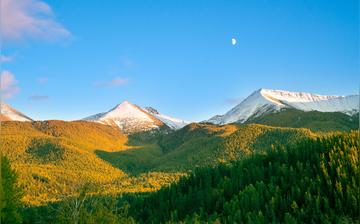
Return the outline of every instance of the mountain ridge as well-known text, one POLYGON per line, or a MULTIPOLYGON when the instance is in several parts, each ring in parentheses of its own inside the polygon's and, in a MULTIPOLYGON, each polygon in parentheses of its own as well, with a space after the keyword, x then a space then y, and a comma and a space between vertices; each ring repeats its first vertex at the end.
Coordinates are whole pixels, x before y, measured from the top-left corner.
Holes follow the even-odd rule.
POLYGON ((250 94, 247 98, 223 115, 216 115, 205 122, 216 124, 241 123, 245 122, 250 118, 258 117, 262 115, 278 111, 284 108, 290 108, 305 111, 334 112, 341 112, 347 114, 352 115, 359 111, 359 95, 339 96, 332 95, 330 96, 316 94, 301 92, 293 92, 282 90, 275 90, 262 88, 250 94))
MULTIPOLYGON (((283 90, 277 90, 261 88, 255 91, 240 103, 227 112, 223 115, 217 115, 207 120, 203 121, 219 125, 233 123, 243 123, 263 115, 279 112, 283 109, 294 109, 306 112, 312 111, 327 112, 340 112, 351 116, 356 115, 359 111, 359 95, 338 96, 334 95, 322 95, 303 92, 294 92, 283 90)), ((83 118, 83 120, 115 126, 128 133, 156 130, 164 128, 170 130, 176 130, 185 126, 191 122, 165 115, 159 112, 155 109, 151 107, 140 107, 125 100, 106 112, 98 113, 94 115, 83 118)), ((29 117, 6 104, 1 103, 0 120, 7 121, 34 121, 29 117)))
POLYGON ((125 100, 107 112, 97 114, 87 117, 82 120, 84 120, 117 126, 123 131, 129 133, 145 131, 158 130, 162 128, 169 129, 177 129, 183 127, 188 123, 179 119, 177 119, 161 114, 155 109, 150 107, 142 108, 125 100))
POLYGON ((173 129, 179 129, 185 126, 191 122, 175 118, 159 113, 157 110, 151 107, 145 107, 144 110, 156 117, 158 119, 165 123, 168 126, 173 129))
POLYGON ((19 111, 4 103, 0 103, 0 121, 34 121, 31 118, 19 111))

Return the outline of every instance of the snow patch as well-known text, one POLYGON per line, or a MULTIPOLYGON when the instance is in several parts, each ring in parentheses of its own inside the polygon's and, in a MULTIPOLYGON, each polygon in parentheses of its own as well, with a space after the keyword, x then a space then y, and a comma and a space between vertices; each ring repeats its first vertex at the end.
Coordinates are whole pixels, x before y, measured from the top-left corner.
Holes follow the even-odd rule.
POLYGON ((359 111, 359 95, 343 96, 327 96, 301 92, 293 92, 281 90, 259 89, 246 98, 246 99, 222 116, 218 115, 206 121, 215 124, 224 124, 237 122, 242 123, 249 119, 251 117, 256 117, 279 110, 283 108, 292 108, 304 111, 336 112, 340 112, 348 114, 353 114, 359 111))
POLYGON ((0 106, 0 113, 3 118, 3 119, 7 120, 6 119, 13 121, 31 121, 33 120, 22 113, 14 109, 8 105, 4 103, 1 103, 0 106))
POLYGON ((173 129, 179 129, 192 122, 182 120, 165 115, 160 113, 155 109, 151 107, 146 107, 145 110, 149 113, 156 117, 158 119, 163 122, 168 126, 173 129))
POLYGON ((96 114, 92 116, 83 119, 86 120, 111 125, 115 125, 125 132, 131 132, 146 131, 156 129, 158 129, 163 126, 166 126, 172 129, 177 129, 181 128, 189 123, 185 121, 178 119, 159 113, 156 109, 149 107, 143 109, 127 101, 125 101, 119 104, 108 112, 96 114))

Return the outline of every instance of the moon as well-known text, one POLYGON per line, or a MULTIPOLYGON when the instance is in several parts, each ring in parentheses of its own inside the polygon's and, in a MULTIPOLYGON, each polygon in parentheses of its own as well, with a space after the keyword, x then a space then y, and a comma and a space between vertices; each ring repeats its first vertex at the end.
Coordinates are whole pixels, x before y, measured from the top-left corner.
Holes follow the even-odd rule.
POLYGON ((231 41, 232 45, 236 45, 237 41, 235 38, 232 38, 231 41))

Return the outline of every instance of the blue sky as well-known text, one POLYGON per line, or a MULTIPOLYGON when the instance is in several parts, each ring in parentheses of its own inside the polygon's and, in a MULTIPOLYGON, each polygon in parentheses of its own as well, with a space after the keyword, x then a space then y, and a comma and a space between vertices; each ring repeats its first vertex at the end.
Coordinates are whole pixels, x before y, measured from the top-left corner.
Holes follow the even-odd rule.
POLYGON ((201 120, 225 112, 253 91, 262 87, 336 95, 357 94, 359 86, 359 8, 357 0, 311 0, 201 1, 99 1, 49 1, 26 0, 26 6, 16 5, 20 0, 3 0, 12 4, 12 10, 23 10, 31 24, 26 26, 10 21, 4 35, 2 69, 12 75, 12 87, 16 88, 6 98, 6 102, 35 119, 77 119, 108 110, 125 99, 141 106, 152 106, 165 114, 189 120, 201 120), (231 38, 237 38, 237 45, 231 45, 231 38), (36 23, 36 19, 43 22, 36 23))

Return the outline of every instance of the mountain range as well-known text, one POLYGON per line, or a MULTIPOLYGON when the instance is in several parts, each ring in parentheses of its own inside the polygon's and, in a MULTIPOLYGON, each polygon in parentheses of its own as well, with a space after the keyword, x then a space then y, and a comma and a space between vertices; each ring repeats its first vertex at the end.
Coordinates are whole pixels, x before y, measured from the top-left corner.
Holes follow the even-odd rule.
POLYGON ((200 167, 211 167, 243 159, 257 153, 261 154, 277 145, 294 146, 300 141, 326 135, 333 131, 350 131, 358 128, 358 96, 340 97, 261 89, 255 92, 223 116, 218 116, 219 120, 214 124, 207 122, 191 123, 162 114, 152 107, 140 107, 127 101, 123 102, 106 112, 96 114, 78 121, 62 121, 56 120, 36 121, 5 104, 1 104, 1 125, 0 148, 13 164, 19 174, 20 183, 25 187, 25 203, 31 205, 39 205, 60 200, 64 196, 74 195, 73 189, 91 182, 96 188, 93 193, 108 193, 115 194, 127 192, 140 192, 155 191, 161 187, 177 181, 179 177, 200 167))
POLYGON ((215 124, 243 123, 252 118, 256 118, 269 113, 274 113, 286 108, 294 109, 306 112, 310 111, 329 112, 339 112, 354 116, 359 110, 359 95, 341 96, 327 96, 301 92, 293 92, 281 90, 260 89, 254 92, 239 104, 223 115, 217 115, 206 121, 215 124))
MULTIPOLYGON (((341 96, 329 96, 300 92, 293 92, 282 90, 260 89, 253 93, 240 103, 223 115, 217 115, 202 122, 220 125, 234 123, 243 123, 255 120, 259 120, 260 117, 271 114, 275 114, 284 110, 308 112, 321 112, 330 113, 337 112, 351 117, 359 113, 359 95, 341 96)), ((147 131, 152 130, 174 130, 179 129, 187 125, 191 122, 180 119, 174 118, 170 116, 159 113, 156 109, 149 107, 142 108, 128 101, 124 101, 108 111, 96 114, 82 119, 82 120, 104 124, 118 127, 123 133, 130 133, 147 131)), ((26 121, 32 121, 31 118, 5 104, 1 104, 1 120, 26 121)))

